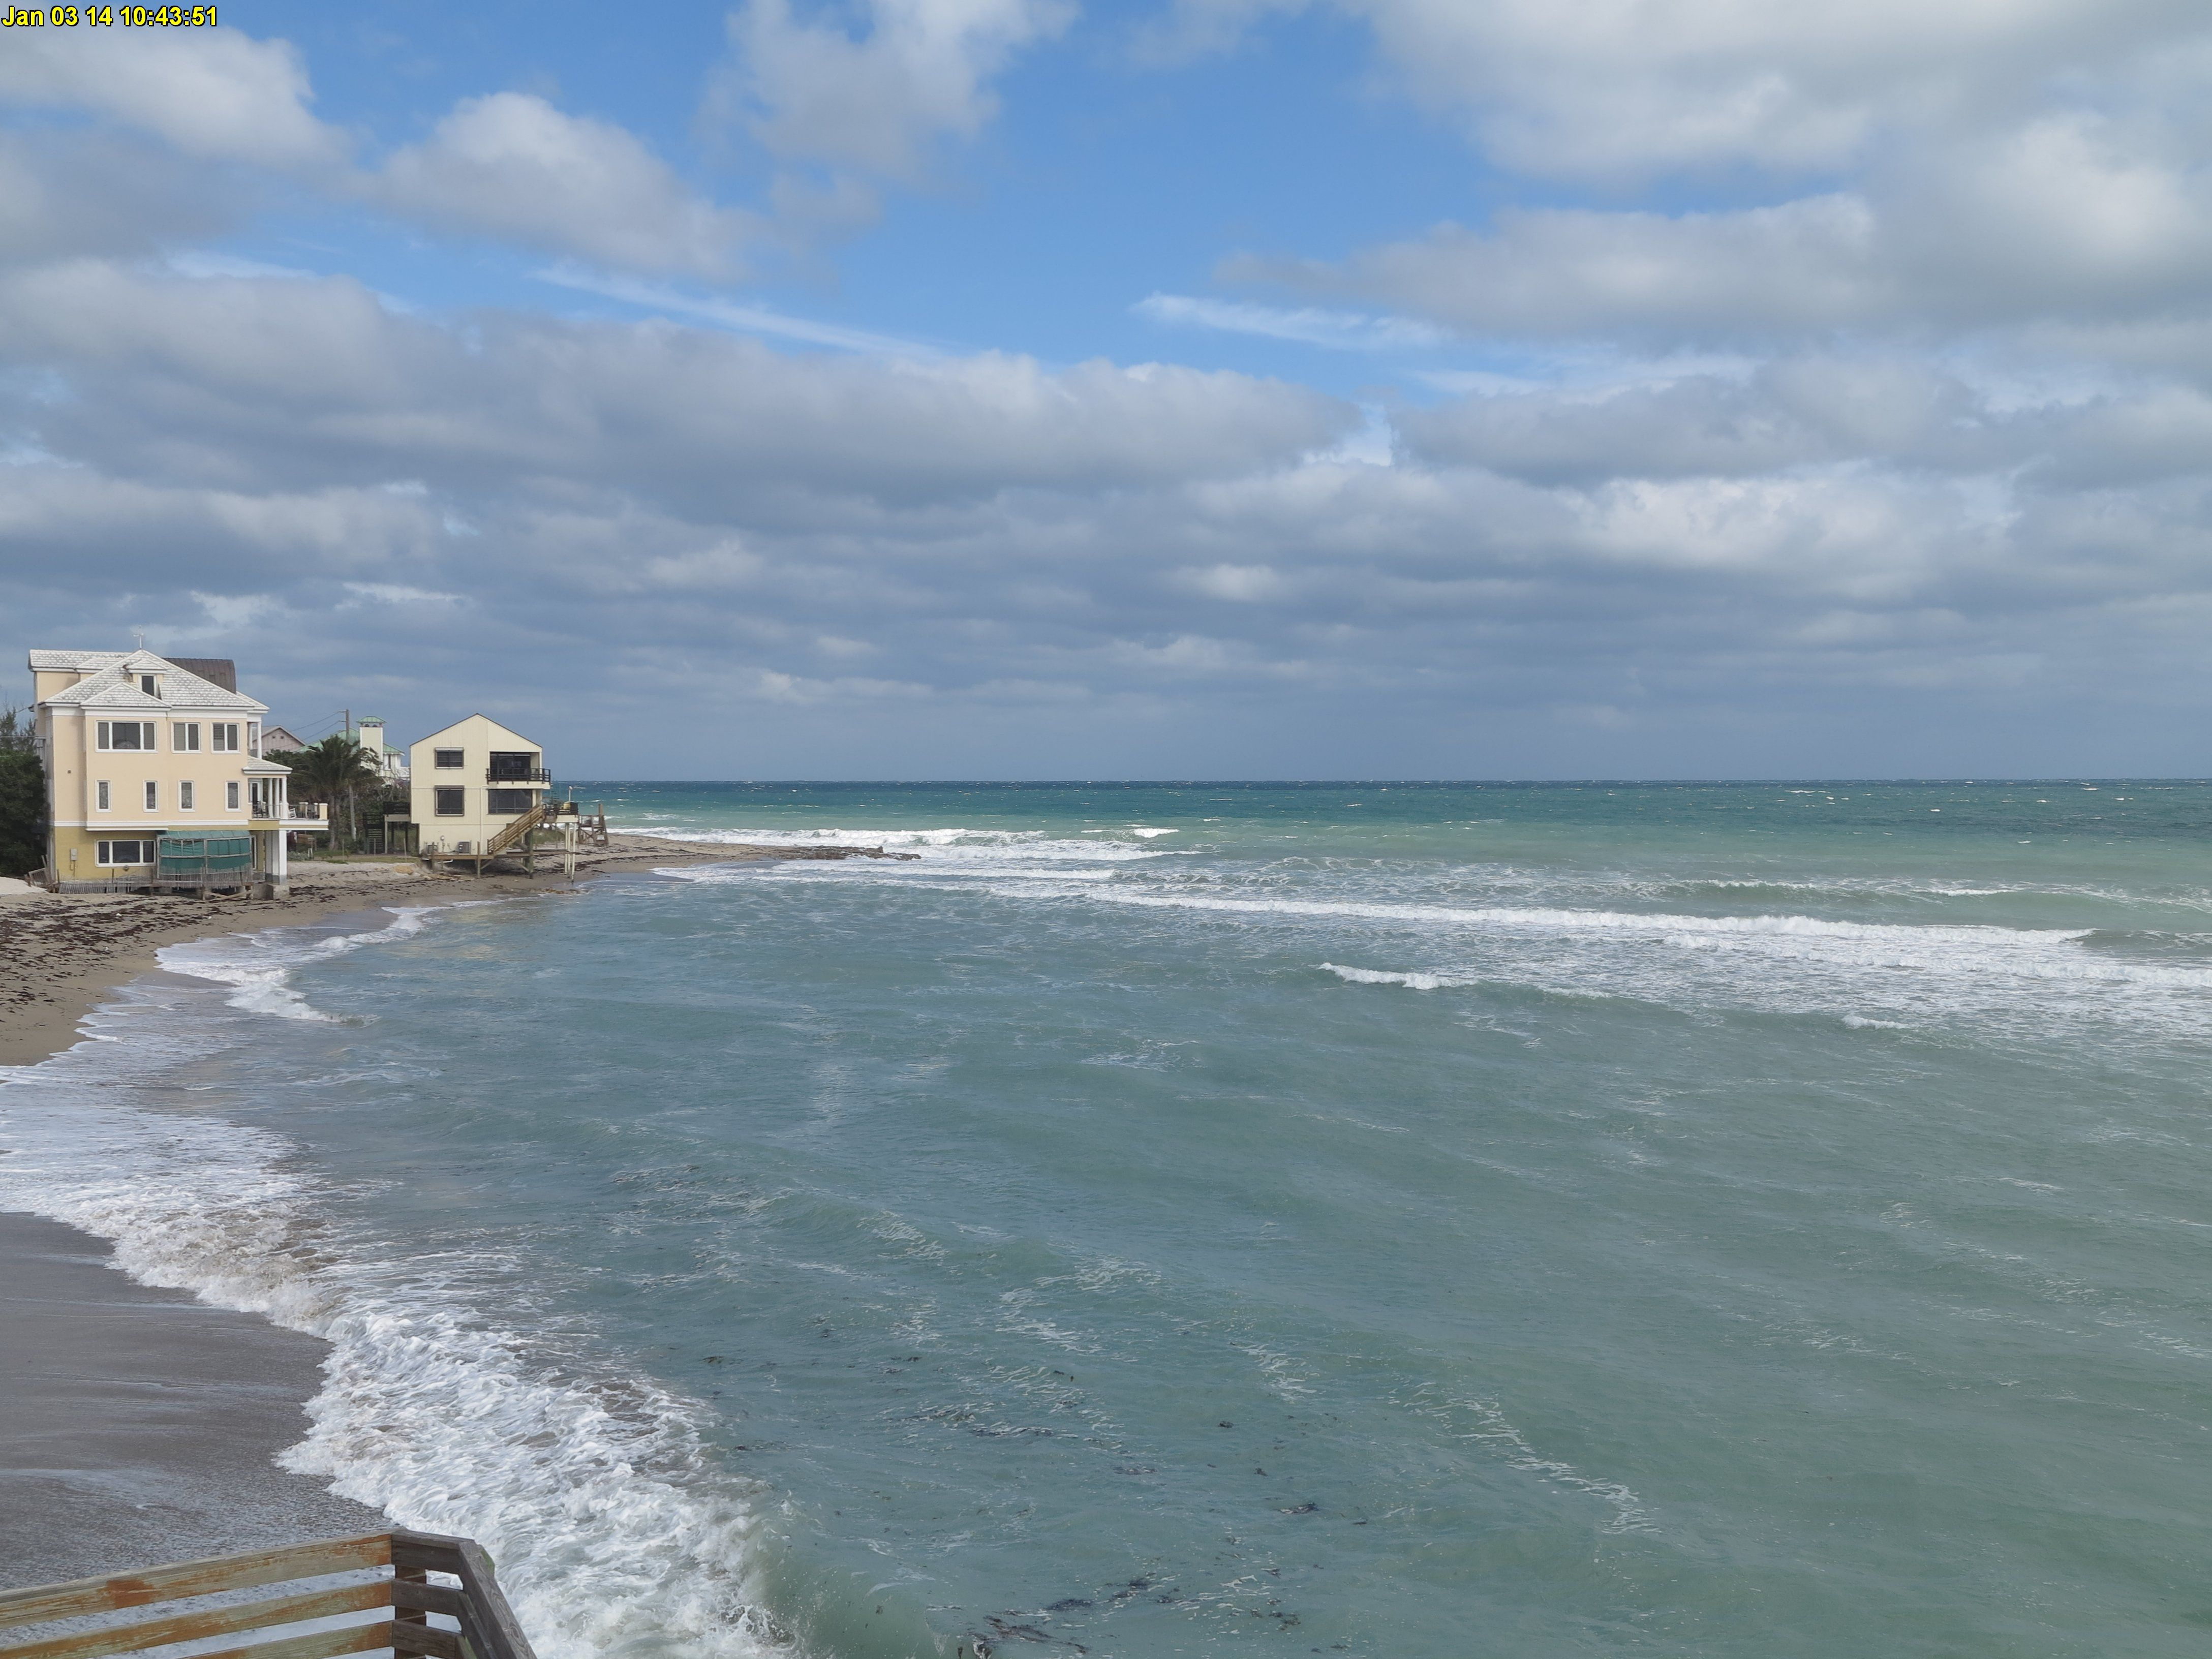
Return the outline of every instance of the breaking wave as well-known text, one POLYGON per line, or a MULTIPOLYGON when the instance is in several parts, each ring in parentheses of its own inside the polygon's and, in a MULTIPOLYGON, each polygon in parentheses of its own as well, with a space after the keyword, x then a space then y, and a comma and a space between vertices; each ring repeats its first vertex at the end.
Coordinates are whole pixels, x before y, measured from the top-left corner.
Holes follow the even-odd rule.
MULTIPOLYGON (((210 1304, 252 1312, 331 1344, 324 1389, 307 1406, 311 1431, 281 1461, 411 1528, 475 1536, 498 1559, 502 1583, 546 1659, 591 1659, 614 1652, 743 1658, 795 1650, 759 1611, 751 1584, 757 1525, 754 1492, 716 1467, 702 1443, 702 1413, 694 1402, 611 1367, 590 1348, 486 1310, 498 1302, 474 1295, 515 1267, 486 1254, 408 1255, 351 1248, 329 1220, 339 1189, 306 1170, 294 1142, 268 1130, 133 1103, 159 1095, 174 1069, 234 1045, 241 1032, 152 983, 126 988, 88 1022, 92 1039, 36 1066, 0 1071, 0 1206, 48 1217, 113 1243, 116 1264, 140 1283, 191 1291, 210 1304)), ((164 965, 234 988, 224 1000, 248 1015, 319 1019, 283 981, 301 963, 420 932, 432 909, 405 910, 389 928, 319 939, 276 931, 169 948, 164 965)))

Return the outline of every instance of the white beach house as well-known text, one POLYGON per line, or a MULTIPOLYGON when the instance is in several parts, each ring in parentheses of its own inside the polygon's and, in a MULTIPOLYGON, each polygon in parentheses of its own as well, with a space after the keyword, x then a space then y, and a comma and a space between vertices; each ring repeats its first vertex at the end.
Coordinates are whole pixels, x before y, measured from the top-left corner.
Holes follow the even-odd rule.
POLYGON ((551 783, 539 744, 484 715, 477 713, 410 744, 409 750, 411 815, 420 852, 483 858, 504 831, 544 806, 551 783))

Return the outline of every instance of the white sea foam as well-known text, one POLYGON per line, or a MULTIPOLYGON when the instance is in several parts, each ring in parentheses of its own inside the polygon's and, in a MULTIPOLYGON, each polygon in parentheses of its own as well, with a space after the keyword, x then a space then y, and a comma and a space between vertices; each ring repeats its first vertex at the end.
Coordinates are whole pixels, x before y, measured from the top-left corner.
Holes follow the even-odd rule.
MULTIPOLYGON (((2073 1018, 2212 1031, 2212 966, 2125 957, 2094 947, 2092 928, 1851 921, 1790 911, 1738 916, 1541 902, 1540 883, 1504 866, 1469 867, 1454 874, 1483 896, 1510 892, 1538 902, 1451 904, 1358 896, 1393 878, 1364 860, 1340 871, 1326 860, 1305 863, 1287 880, 1282 865, 1251 872, 1098 860, 1096 851, 1144 858, 1141 848, 1034 839, 1022 848, 957 847, 961 830, 939 830, 940 857, 904 866, 784 864, 772 872, 786 881, 895 880, 902 886, 981 892, 1015 901, 1084 903, 1297 923, 1342 924, 1369 945, 1376 928, 1433 935, 1441 962, 1410 970, 1327 967, 1345 980, 1425 990, 1481 983, 1527 986, 1549 994, 1621 996, 1673 1005, 1723 1003, 1918 1023, 1933 1015, 2009 1022, 2024 1031, 2073 1018)), ((670 872, 708 883, 760 879, 758 868, 670 872)), ((1836 884, 1763 882, 1747 884, 1817 895, 1836 884)), ((1924 882, 1904 896, 1931 895, 1924 882)))
POLYGON ((165 969, 233 986, 228 1003, 246 1012, 299 1020, 331 1022, 338 1018, 314 1008, 289 984, 295 968, 372 945, 392 943, 418 934, 439 906, 385 907, 395 918, 389 925, 354 933, 316 937, 296 928, 274 928, 163 947, 155 955, 165 969))
POLYGON ((1317 965, 1321 969, 1334 974, 1347 982, 1355 984, 1400 986, 1416 990, 1432 990, 1465 982, 1432 973, 1375 970, 1323 963, 1317 965))
POLYGON ((1134 828, 1126 831, 1101 831, 1097 839, 1059 838, 1040 831, 981 830, 951 826, 926 828, 850 829, 827 827, 798 830, 744 829, 637 830, 633 833, 708 845, 872 848, 916 854, 927 864, 963 866, 1005 861, 1028 863, 1044 860, 1082 863, 1153 859, 1173 854, 1107 838, 1115 833, 1133 834, 1146 840, 1176 832, 1134 828))
MULTIPOLYGON (((94 1035, 131 1039, 82 1044, 39 1066, 0 1072, 0 1205, 47 1216, 113 1242, 116 1264, 141 1283, 191 1290, 209 1304, 256 1313, 331 1343, 325 1388, 309 1405, 310 1433, 282 1460, 413 1528, 475 1536, 489 1548, 536 1648, 549 1659, 684 1653, 732 1659, 792 1650, 755 1610, 748 1576, 757 1523, 744 1487, 714 1468, 701 1443, 702 1409, 668 1391, 597 1365, 586 1343, 560 1353, 540 1329, 525 1334, 471 1305, 470 1285, 496 1277, 502 1264, 474 1255, 417 1258, 349 1250, 326 1224, 332 1189, 302 1170, 289 1139, 257 1128, 128 1103, 135 1087, 238 1037, 222 1021, 173 1019, 154 992, 125 990, 124 1004, 94 1016, 94 1035)), ((270 975, 290 970, 251 957, 255 951, 299 963, 418 930, 428 912, 414 910, 377 933, 309 940, 244 936, 181 948, 192 974, 236 988, 225 1000, 246 1012, 301 1018, 278 996, 282 981, 228 972, 242 956, 270 975)))

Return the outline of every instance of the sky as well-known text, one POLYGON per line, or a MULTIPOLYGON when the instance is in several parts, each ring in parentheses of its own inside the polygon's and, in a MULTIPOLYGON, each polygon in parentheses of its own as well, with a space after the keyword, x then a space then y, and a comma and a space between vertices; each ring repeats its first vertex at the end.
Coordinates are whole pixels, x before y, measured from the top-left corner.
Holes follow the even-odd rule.
POLYGON ((1440 778, 2205 775, 2212 749, 2212 9, 2179 0, 765 0, 633 7, 231 0, 216 27, 0 30, 0 642, 27 702, 32 647, 235 657, 244 686, 304 738, 373 714, 403 743, 477 709, 524 730, 568 778, 1440 778))

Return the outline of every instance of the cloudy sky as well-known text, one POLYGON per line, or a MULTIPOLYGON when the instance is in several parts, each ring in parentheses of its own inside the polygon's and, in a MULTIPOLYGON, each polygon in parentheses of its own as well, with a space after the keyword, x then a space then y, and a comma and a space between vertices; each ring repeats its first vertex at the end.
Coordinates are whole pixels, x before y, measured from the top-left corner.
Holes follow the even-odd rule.
POLYGON ((2212 763, 2212 10, 2192 0, 769 0, 630 7, 232 0, 216 30, 11 29, 0 45, 0 647, 16 666, 33 645, 222 654, 303 735, 374 711, 404 739, 475 708, 523 726, 568 777, 2203 775, 2212 763))

